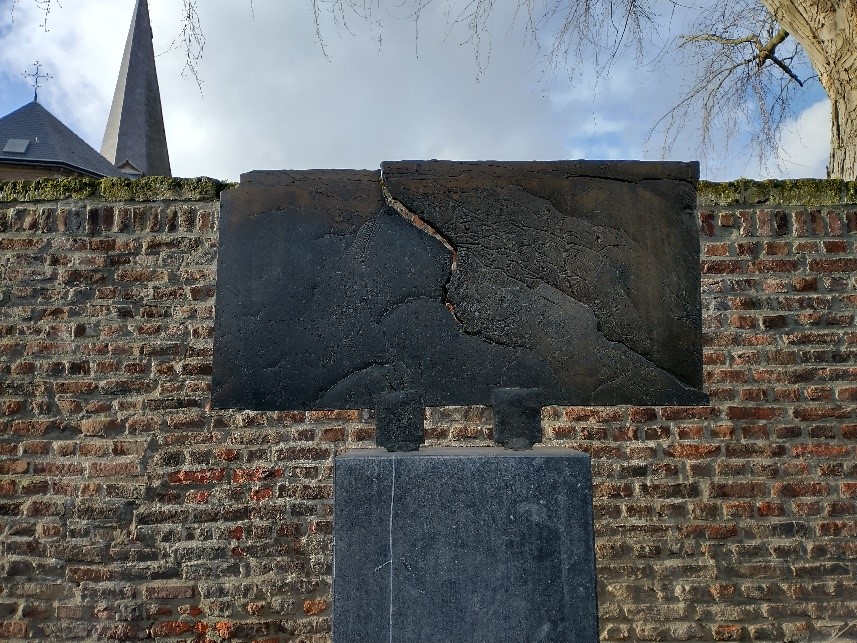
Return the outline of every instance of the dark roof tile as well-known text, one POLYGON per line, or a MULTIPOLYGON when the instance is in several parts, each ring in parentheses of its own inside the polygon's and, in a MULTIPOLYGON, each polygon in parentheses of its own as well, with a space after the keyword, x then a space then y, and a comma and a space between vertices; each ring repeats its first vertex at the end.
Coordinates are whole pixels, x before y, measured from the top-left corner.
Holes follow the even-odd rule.
POLYGON ((72 131, 38 102, 34 101, 0 119, 0 163, 11 163, 23 165, 35 165, 58 166, 96 177, 106 176, 119 177, 124 175, 105 158, 72 131), (3 151, 11 139, 28 140, 29 144, 24 152, 3 151))

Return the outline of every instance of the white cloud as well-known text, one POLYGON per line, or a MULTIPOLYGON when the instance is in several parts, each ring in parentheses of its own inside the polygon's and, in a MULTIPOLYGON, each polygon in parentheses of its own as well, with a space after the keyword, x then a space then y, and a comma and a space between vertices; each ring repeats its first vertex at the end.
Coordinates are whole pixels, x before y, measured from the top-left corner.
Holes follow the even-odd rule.
POLYGON ((792 178, 826 177, 826 170, 829 159, 830 145, 831 114, 829 101, 825 99, 809 106, 784 127, 777 156, 779 175, 792 178))

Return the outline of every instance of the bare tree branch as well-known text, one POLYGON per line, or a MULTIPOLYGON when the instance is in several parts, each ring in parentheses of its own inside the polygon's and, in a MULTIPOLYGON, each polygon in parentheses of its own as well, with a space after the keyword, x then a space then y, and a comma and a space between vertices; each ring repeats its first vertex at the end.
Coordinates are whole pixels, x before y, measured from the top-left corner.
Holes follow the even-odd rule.
MULTIPOLYGON (((690 28, 690 34, 656 47, 661 50, 651 65, 666 62, 677 48, 683 52, 686 73, 684 95, 651 127, 650 138, 657 132, 663 135, 666 156, 684 133, 693 133, 699 141, 701 155, 716 158, 724 155, 731 144, 740 143, 765 163, 777 148, 782 125, 793 115, 792 102, 798 89, 817 78, 802 47, 783 25, 778 24, 766 6, 771 0, 713 0, 700 5, 699 19, 690 28), (713 151, 715 136, 720 149, 713 151)), ((380 48, 385 24, 391 20, 413 22, 417 49, 421 15, 430 9, 442 11, 448 25, 447 38, 455 27, 463 27, 466 36, 463 42, 473 47, 477 79, 491 62, 493 30, 491 17, 502 7, 512 6, 515 24, 523 26, 526 39, 540 49, 545 72, 563 72, 574 81, 585 64, 594 76, 596 84, 608 75, 618 60, 631 57, 641 69, 645 50, 657 39, 653 0, 515 0, 510 5, 490 0, 310 0, 317 40, 324 56, 329 59, 324 25, 330 23, 339 34, 353 35, 350 26, 359 20, 369 24, 380 48)), ((185 51, 185 74, 190 75, 201 89, 198 65, 206 45, 198 14, 198 0, 182 0, 182 31, 172 45, 185 51)), ((43 28, 47 28, 47 17, 60 0, 32 0, 44 13, 43 28)), ((667 0, 678 8, 680 0, 667 0)), ((12 0, 12 10, 19 1, 12 0)))
POLYGON ((685 91, 681 100, 652 126, 648 139, 661 132, 665 139, 664 155, 670 151, 681 133, 693 133, 699 139, 701 155, 707 159, 724 158, 731 146, 737 144, 764 164, 774 160, 783 126, 794 114, 792 106, 796 93, 811 79, 815 79, 808 60, 799 45, 758 0, 732 0, 718 3, 715 11, 701 15, 691 29, 691 34, 679 38, 677 44, 687 62, 685 91))
MULTIPOLYGON (((32 0, 38 9, 42 11, 43 15, 43 20, 40 27, 46 31, 48 31, 48 19, 55 4, 60 7, 62 6, 59 0, 32 0)), ((14 12, 20 0, 12 0, 10 10, 11 21, 14 23, 14 12)))

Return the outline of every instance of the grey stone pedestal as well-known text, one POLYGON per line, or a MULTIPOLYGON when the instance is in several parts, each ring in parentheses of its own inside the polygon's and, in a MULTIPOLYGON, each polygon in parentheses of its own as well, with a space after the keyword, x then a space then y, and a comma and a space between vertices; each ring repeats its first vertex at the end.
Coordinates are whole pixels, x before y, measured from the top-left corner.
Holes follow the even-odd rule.
POLYGON ((590 463, 588 455, 567 450, 542 448, 520 453, 491 448, 432 448, 412 453, 392 453, 377 449, 355 451, 336 458, 334 473, 334 604, 333 631, 335 643, 429 642, 515 642, 594 643, 598 636, 590 463))

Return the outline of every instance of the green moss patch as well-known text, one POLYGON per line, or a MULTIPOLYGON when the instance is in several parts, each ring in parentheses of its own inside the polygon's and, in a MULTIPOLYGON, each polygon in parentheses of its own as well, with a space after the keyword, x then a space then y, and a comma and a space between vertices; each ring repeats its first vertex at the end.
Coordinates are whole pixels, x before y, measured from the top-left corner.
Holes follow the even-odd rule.
POLYGON ((857 183, 833 179, 793 179, 756 181, 744 179, 729 182, 716 182, 700 181, 698 187, 698 206, 731 206, 743 205, 752 206, 765 205, 814 207, 840 205, 857 203, 857 183))
MULTIPOLYGON (((31 202, 96 199, 118 202, 188 201, 217 201, 223 190, 235 187, 234 183, 223 182, 206 177, 190 178, 144 177, 136 180, 113 178, 96 179, 84 178, 40 179, 33 181, 0 181, 0 203, 31 202)), ((700 207, 756 206, 764 205, 818 207, 829 205, 857 204, 857 183, 831 179, 795 179, 758 181, 740 179, 727 182, 700 181, 698 185, 698 203, 700 207)))
POLYGON ((113 178, 96 179, 84 178, 40 179, 33 181, 0 181, 0 203, 100 199, 111 201, 128 201, 141 202, 164 201, 211 201, 218 200, 221 191, 233 185, 206 177, 188 179, 165 177, 145 177, 136 180, 113 178))

